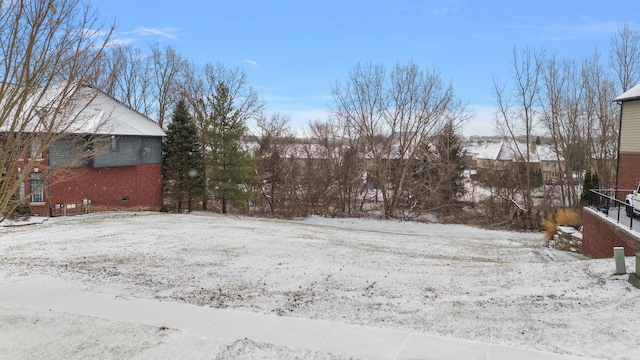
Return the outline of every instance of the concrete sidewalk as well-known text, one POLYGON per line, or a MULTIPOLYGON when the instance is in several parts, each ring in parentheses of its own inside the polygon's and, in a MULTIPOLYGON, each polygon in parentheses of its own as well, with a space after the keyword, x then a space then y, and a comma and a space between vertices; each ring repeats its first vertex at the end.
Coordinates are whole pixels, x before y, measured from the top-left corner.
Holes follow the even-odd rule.
POLYGON ((553 360, 585 358, 515 348, 511 347, 409 332, 317 320, 284 317, 232 310, 207 308, 192 305, 85 292, 63 289, 38 287, 19 283, 0 282, 0 307, 51 311, 95 317, 113 321, 156 326, 164 326, 203 336, 235 340, 245 338, 259 342, 368 359, 481 359, 485 360, 510 359, 546 359, 553 360))

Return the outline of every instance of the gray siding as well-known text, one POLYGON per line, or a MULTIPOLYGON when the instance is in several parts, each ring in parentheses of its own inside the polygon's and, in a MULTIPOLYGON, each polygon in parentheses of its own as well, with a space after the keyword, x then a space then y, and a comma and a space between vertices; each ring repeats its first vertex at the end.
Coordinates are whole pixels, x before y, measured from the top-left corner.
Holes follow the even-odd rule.
POLYGON ((63 138, 56 141, 48 150, 48 162, 50 167, 67 167, 76 168, 89 166, 89 162, 85 159, 79 160, 80 159, 78 151, 86 146, 86 140, 75 138, 63 138))
POLYGON ((162 162, 162 138, 158 137, 142 137, 142 149, 141 156, 142 164, 156 164, 162 162))
POLYGON ((98 154, 92 161, 92 167, 132 166, 144 164, 149 164, 160 163, 162 158, 161 149, 161 137, 122 136, 109 140, 102 141, 96 144, 98 154))

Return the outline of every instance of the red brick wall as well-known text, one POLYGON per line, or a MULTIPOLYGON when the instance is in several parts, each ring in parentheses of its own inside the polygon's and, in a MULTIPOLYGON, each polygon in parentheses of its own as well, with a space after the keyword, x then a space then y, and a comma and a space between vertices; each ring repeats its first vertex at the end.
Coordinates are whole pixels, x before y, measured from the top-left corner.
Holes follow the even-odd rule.
POLYGON ((636 189, 640 180, 640 154, 619 154, 618 177, 617 190, 629 190, 636 189))
POLYGON ((49 205, 54 209, 56 204, 64 204, 64 207, 54 210, 54 215, 63 215, 66 208, 66 214, 84 213, 85 209, 81 206, 84 198, 91 200, 90 211, 119 210, 143 210, 160 211, 162 203, 161 164, 148 164, 148 165, 101 168, 83 168, 71 169, 65 174, 59 174, 60 179, 52 181, 50 188, 45 190, 46 206, 32 206, 33 212, 42 215, 48 214, 49 205), (68 204, 76 204, 75 208, 69 208, 68 204))
MULTIPOLYGON (((625 256, 633 256, 640 251, 640 237, 625 227, 615 223, 603 215, 589 208, 584 208, 583 215, 583 233, 582 250, 584 254, 593 258, 609 258, 613 257, 613 247, 622 246, 625 250, 625 256)), ((636 221, 640 221, 640 219, 633 219, 636 221)))

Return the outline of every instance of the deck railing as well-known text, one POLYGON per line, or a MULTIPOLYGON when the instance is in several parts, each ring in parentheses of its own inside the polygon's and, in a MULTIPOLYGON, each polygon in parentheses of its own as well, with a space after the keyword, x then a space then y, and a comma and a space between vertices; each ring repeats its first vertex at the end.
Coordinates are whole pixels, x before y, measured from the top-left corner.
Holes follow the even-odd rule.
POLYGON ((629 220, 629 228, 633 230, 634 216, 628 216, 630 210, 629 205, 626 204, 624 200, 627 194, 633 193, 633 190, 605 189, 591 189, 589 195, 589 207, 603 213, 608 217, 614 219, 620 224, 622 218, 625 225, 627 217, 629 220))

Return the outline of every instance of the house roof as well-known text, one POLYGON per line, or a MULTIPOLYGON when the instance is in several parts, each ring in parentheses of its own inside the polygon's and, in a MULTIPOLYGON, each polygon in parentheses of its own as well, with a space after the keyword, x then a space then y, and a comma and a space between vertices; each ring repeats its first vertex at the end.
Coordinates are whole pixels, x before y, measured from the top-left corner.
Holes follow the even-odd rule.
POLYGON ((502 160, 505 154, 502 150, 503 146, 503 142, 496 143, 486 143, 472 151, 478 154, 476 158, 481 159, 498 160, 502 160), (502 154, 502 158, 501 157, 501 152, 502 154))
POLYGON ((78 117, 81 121, 71 131, 75 133, 94 133, 104 135, 122 135, 141 136, 162 137, 167 135, 154 121, 108 95, 97 89, 87 86, 83 90, 91 93, 86 97, 92 99, 89 103, 81 104, 83 115, 78 117))
MULTIPOLYGON (((516 161, 519 156, 518 154, 525 154, 526 145, 522 143, 509 144, 505 142, 499 142, 497 143, 487 143, 472 150, 473 153, 477 153, 476 159, 489 160, 516 161)), ((529 161, 534 163, 551 160, 563 160, 562 156, 558 156, 552 147, 547 145, 538 145, 534 147, 535 150, 529 152, 529 161)))
POLYGON ((622 94, 614 99, 612 100, 615 102, 621 102, 633 100, 640 99, 640 85, 637 85, 622 94))
MULTIPOLYGON (((166 136, 165 132, 152 120, 94 87, 83 85, 75 88, 67 83, 60 82, 43 89, 33 92, 32 98, 27 101, 27 109, 13 115, 25 124, 24 131, 30 132, 49 131, 41 128, 48 126, 46 120, 38 120, 39 109, 50 109, 49 114, 56 114, 55 127, 57 132, 64 133, 110 135, 119 136, 123 135, 161 137, 166 136), (72 94, 71 96, 63 94, 72 94)), ((0 127, 0 131, 6 131, 11 128, 11 124, 5 123, 0 127)), ((0 99, 0 106, 4 105, 0 99)))

